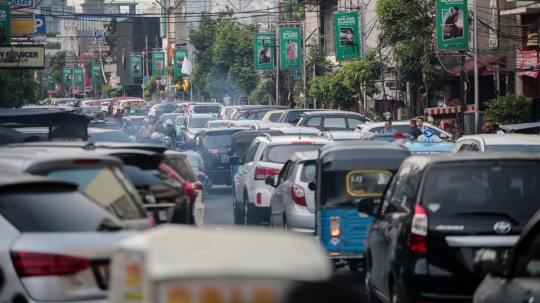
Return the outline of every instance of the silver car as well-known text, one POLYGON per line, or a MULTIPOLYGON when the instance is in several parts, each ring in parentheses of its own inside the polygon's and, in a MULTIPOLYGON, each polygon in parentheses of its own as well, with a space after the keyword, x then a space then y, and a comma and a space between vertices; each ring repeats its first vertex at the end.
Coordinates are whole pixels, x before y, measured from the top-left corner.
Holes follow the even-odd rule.
POLYGON ((75 183, 35 176, 10 173, 3 173, 0 167, 0 265, 5 275, 5 281, 0 297, 1 302, 63 302, 106 303, 109 280, 109 263, 116 243, 135 233, 123 230, 123 222, 78 191, 75 183))
POLYGON ((271 215, 270 224, 271 228, 296 232, 309 233, 313 233, 315 229, 315 202, 314 191, 309 189, 309 183, 315 180, 316 172, 316 160, 318 155, 318 151, 296 152, 285 164, 274 184, 275 188, 270 200, 270 211, 271 215))

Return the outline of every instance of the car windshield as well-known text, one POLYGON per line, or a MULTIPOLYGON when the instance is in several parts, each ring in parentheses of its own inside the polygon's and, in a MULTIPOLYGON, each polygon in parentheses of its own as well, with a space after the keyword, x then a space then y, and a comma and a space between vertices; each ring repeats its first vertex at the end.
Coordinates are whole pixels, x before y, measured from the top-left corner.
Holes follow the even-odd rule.
POLYGON ((183 124, 185 120, 185 116, 183 115, 181 116, 177 116, 175 122, 176 120, 176 125, 180 126, 183 125, 183 124))
POLYGON ((111 168, 105 167, 101 167, 95 168, 87 167, 83 168, 56 170, 45 173, 48 177, 73 182, 79 184, 79 190, 91 199, 95 201, 103 207, 122 219, 133 219, 146 217, 141 207, 140 203, 132 186, 122 171, 116 167, 111 168))
POLYGON ((231 138, 233 134, 220 134, 218 135, 206 135, 204 141, 204 143, 205 147, 209 148, 220 147, 230 147, 231 145, 231 138))
POLYGON ((540 153, 540 145, 486 145, 485 149, 487 150, 485 151, 504 152, 512 152, 533 153, 540 153))
POLYGON ((288 144, 286 145, 271 145, 265 148, 264 152, 261 156, 260 161, 266 162, 279 163, 285 163, 294 153, 299 152, 303 152, 317 150, 323 145, 319 144, 288 144))
POLYGON ((221 109, 221 107, 219 106, 195 106, 193 110, 194 112, 199 113, 219 113, 219 112, 221 109))
POLYGON ((211 128, 218 128, 227 127, 230 123, 230 121, 226 120, 222 121, 220 121, 208 122, 206 126, 204 127, 211 128))
POLYGON ((191 118, 189 121, 188 127, 191 128, 203 128, 206 124, 207 122, 216 119, 212 117, 205 118, 207 117, 204 118, 191 118))
POLYGON ((499 212, 507 213, 516 218, 527 218, 531 216, 531 211, 540 208, 540 163, 528 161, 524 162, 514 161, 500 161, 490 162, 479 162, 455 165, 444 165, 429 170, 424 178, 425 182, 421 198, 423 204, 431 214, 442 216, 454 215, 454 214, 480 211, 499 212))
POLYGON ((163 117, 163 122, 166 122, 168 118, 169 119, 172 121, 175 121, 176 117, 184 114, 178 114, 174 113, 176 114, 164 114, 163 117))

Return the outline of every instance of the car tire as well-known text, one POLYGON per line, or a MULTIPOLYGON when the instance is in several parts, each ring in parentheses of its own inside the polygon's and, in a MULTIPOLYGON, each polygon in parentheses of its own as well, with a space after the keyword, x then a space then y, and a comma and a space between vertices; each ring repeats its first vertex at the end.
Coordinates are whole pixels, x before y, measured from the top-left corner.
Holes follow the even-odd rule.
POLYGON ((244 213, 242 212, 242 208, 239 208, 236 196, 237 195, 233 193, 233 214, 234 224, 237 225, 244 225, 244 213))
POLYGON ((396 281, 392 287, 391 298, 391 303, 408 303, 409 301, 407 295, 403 292, 405 292, 403 288, 401 287, 399 287, 399 281, 396 281))
POLYGON ((350 261, 348 265, 350 271, 353 272, 357 272, 359 269, 359 265, 357 261, 350 261))
POLYGON ((254 214, 249 211, 250 210, 249 206, 248 195, 246 191, 244 194, 244 209, 245 211, 244 222, 246 226, 249 225, 258 225, 255 217, 254 214))
POLYGON ((366 260, 365 265, 363 270, 364 274, 366 301, 368 303, 379 303, 379 301, 375 293, 371 284, 371 276, 369 266, 369 260, 366 260))

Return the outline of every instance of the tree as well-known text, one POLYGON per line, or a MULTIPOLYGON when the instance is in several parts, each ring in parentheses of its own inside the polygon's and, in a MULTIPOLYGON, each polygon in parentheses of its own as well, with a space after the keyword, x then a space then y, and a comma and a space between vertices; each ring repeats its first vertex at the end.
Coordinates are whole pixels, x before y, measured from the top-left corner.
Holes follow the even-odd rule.
POLYGON ((5 70, 0 73, 0 107, 20 107, 26 104, 34 104, 37 100, 36 92, 42 88, 34 80, 31 71, 25 70, 5 70))
POLYGON ((116 97, 119 91, 120 90, 112 88, 111 83, 106 83, 108 84, 103 85, 102 90, 103 97, 112 98, 112 97, 116 97))
POLYGON ((158 91, 157 80, 155 76, 151 76, 145 86, 145 90, 143 94, 143 98, 148 101, 148 100, 152 99, 153 94, 158 91))
POLYGON ((116 39, 117 23, 118 23, 116 18, 115 17, 111 17, 110 21, 103 24, 104 26, 107 30, 107 34, 105 38, 106 44, 110 46, 109 55, 116 53, 117 37, 116 39))
MULTIPOLYGON (((308 98, 314 98, 309 94, 310 90, 310 82, 313 77, 313 67, 315 67, 314 71, 316 76, 320 76, 324 74, 332 71, 332 63, 326 57, 325 51, 321 44, 318 43, 316 39, 312 39, 309 45, 306 45, 309 49, 306 60, 306 75, 307 79, 306 88, 307 95, 305 99, 307 103, 308 98)), ((295 94, 295 98, 298 100, 301 92, 303 91, 303 81, 297 81, 294 90, 295 94)), ((322 99, 316 99, 320 101, 322 99)))
POLYGON ((517 95, 509 93, 504 96, 483 103, 487 106, 483 121, 486 122, 490 122, 494 130, 497 130, 499 125, 523 123, 530 114, 532 110, 532 101, 521 95, 517 95))
POLYGON ((58 84, 62 84, 63 82, 63 68, 65 67, 66 63, 66 51, 62 51, 55 53, 50 62, 51 70, 50 74, 58 84))
POLYGON ((61 44, 58 42, 47 42, 46 46, 44 47, 47 49, 61 49, 61 44))

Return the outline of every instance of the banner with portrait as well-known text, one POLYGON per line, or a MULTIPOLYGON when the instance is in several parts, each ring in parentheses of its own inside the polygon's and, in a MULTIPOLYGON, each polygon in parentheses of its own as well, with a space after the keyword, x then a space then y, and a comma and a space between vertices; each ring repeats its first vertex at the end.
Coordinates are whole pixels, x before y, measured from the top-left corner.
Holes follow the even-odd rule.
POLYGON ((260 33, 255 35, 254 61, 255 71, 272 71, 274 67, 274 58, 273 53, 274 47, 274 34, 268 33, 260 33))
POLYGON ((440 51, 465 50, 469 49, 468 13, 467 0, 437 0, 436 4, 437 16, 437 49, 440 51))

